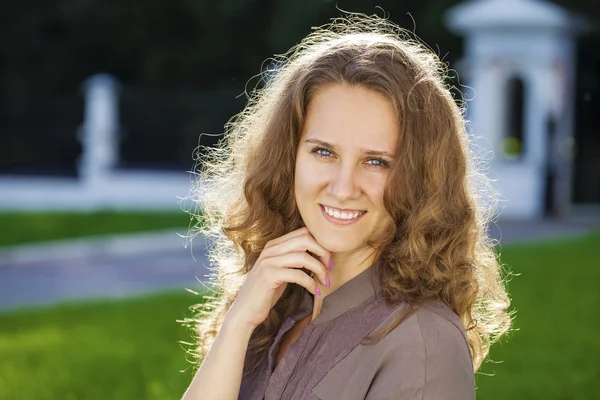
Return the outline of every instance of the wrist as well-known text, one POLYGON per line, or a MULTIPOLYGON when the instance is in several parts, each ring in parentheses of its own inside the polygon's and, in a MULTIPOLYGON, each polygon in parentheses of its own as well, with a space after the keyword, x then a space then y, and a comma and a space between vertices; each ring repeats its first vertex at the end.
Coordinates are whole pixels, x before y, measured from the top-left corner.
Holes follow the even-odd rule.
POLYGON ((228 313, 223 322, 221 329, 227 332, 232 332, 236 334, 243 334, 249 338, 252 334, 256 327, 255 325, 245 322, 238 318, 234 314, 228 313))

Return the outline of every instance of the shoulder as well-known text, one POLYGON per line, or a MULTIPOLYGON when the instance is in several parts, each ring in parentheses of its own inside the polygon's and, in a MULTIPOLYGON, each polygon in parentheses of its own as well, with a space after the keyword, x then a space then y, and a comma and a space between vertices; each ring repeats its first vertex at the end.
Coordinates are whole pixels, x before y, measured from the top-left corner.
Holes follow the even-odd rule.
MULTIPOLYGON (((367 399, 389 398, 448 399, 470 399, 475 397, 473 365, 466 335, 458 317, 449 307, 438 300, 432 300, 420 305, 399 325, 392 330, 380 343, 382 356, 367 399)), ((401 306, 384 323, 390 323, 406 308, 401 306)))
POLYGON ((466 354, 471 358, 470 350, 468 345, 467 336, 463 326, 459 318, 450 307, 439 300, 431 300, 418 306, 412 315, 408 317, 409 322, 406 327, 406 332, 401 329, 402 324, 396 328, 396 334, 403 335, 410 334, 414 335, 411 339, 416 343, 420 343, 424 349, 429 349, 431 356, 435 354, 434 350, 443 350, 446 352, 454 354, 466 354))
MULTIPOLYGON (((437 344, 444 344, 460 351, 466 351, 470 355, 466 332, 458 316, 453 312, 451 308, 439 300, 430 300, 417 306, 413 312, 399 325, 394 328, 382 342, 391 347, 398 347, 402 343, 410 343, 420 347, 433 346, 437 344)), ((388 317, 378 328, 378 329, 392 323, 396 319, 405 312, 406 306, 403 304, 388 317)))

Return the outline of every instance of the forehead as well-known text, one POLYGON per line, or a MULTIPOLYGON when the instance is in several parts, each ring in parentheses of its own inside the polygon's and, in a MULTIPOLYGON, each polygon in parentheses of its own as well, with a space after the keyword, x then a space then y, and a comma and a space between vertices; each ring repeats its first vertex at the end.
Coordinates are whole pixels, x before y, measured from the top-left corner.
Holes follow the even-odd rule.
POLYGON ((345 84, 331 84, 319 89, 314 95, 308 106, 305 124, 304 139, 320 139, 344 147, 358 148, 365 147, 369 149, 383 151, 392 151, 398 139, 400 126, 396 111, 388 99, 378 92, 358 86, 352 86, 345 84))

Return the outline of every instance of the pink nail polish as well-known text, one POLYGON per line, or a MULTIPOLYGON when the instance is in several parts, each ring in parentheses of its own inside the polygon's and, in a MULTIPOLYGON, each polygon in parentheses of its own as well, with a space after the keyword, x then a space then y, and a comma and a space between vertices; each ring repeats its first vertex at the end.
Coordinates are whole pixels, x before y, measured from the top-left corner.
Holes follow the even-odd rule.
POLYGON ((317 286, 316 291, 317 295, 321 296, 321 292, 319 288, 317 286))
POLYGON ((329 262, 329 270, 332 271, 332 259, 330 259, 329 262))
POLYGON ((329 289, 330 287, 330 279, 327 275, 326 280, 326 284, 329 289))

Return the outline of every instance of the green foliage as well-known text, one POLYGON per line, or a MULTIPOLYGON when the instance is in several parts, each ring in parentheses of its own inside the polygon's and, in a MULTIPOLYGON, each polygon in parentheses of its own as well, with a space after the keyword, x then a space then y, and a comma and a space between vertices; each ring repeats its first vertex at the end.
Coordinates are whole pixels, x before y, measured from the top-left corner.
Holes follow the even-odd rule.
MULTIPOLYGON (((443 57, 450 52, 448 59, 455 60, 462 51, 460 39, 446 30, 442 17, 445 10, 460 0, 401 1, 347 0, 334 1, 312 0, 303 1, 245 0, 210 1, 174 0, 148 0, 143 3, 133 0, 61 0, 57 2, 32 0, 27 2, 8 2, 0 15, 0 56, 3 66, 0 78, 4 94, 13 103, 24 96, 74 92, 87 77, 99 72, 113 73, 121 80, 133 85, 206 89, 233 85, 240 92, 245 81, 258 72, 261 62, 273 54, 283 52, 307 34, 312 26, 320 25, 341 14, 338 9, 353 12, 385 14, 405 28, 413 30, 443 57)), ((572 2, 560 0, 562 6, 597 20, 600 15, 596 0, 572 2)), ((597 31, 594 35, 597 44, 597 31)))
POLYGON ((101 235, 160 230, 171 228, 180 228, 184 235, 190 222, 190 216, 182 211, 155 211, 139 212, 106 210, 86 213, 68 212, 22 212, 0 213, 0 224, 3 228, 0 234, 0 247, 26 243, 101 235))
POLYGON ((26 3, 10 2, 0 20, 0 53, 3 63, 0 79, 5 97, 11 99, 11 107, 30 96, 55 95, 59 93, 75 93, 86 78, 98 72, 109 72, 127 84, 150 87, 211 89, 234 86, 238 92, 243 91, 245 81, 258 72, 262 61, 274 54, 285 51, 307 34, 312 26, 320 25, 341 14, 337 8, 348 11, 384 15, 380 7, 394 20, 412 31, 413 17, 416 21, 416 32, 434 47, 439 44, 442 55, 450 51, 455 56, 461 51, 458 38, 448 35, 441 18, 442 11, 458 0, 437 0, 428 2, 366 1, 347 0, 338 2, 315 0, 301 2, 264 0, 193 1, 187 0, 149 0, 141 4, 134 0, 61 0, 58 4, 35 0, 26 3))
MULTIPOLYGON (((178 341, 190 342, 190 332, 175 321, 191 316, 189 306, 199 301, 200 297, 181 293, 168 293, 132 299, 70 303, 43 309, 20 310, 0 315, 0 399, 133 399, 179 399, 191 380, 192 370, 178 341)), ((597 315, 600 250, 600 231, 581 239, 557 240, 531 245, 505 246, 500 253, 502 261, 517 275, 508 285, 517 314, 514 332, 492 348, 491 358, 498 363, 486 362, 477 377, 477 398, 482 400, 505 399, 593 399, 600 389, 600 368, 593 355, 600 353, 600 345, 597 339, 600 325, 597 315)))
MULTIPOLYGON (((462 39, 448 31, 443 20, 443 13, 460 0, 338 0, 231 0, 219 1, 197 0, 148 0, 141 3, 135 0, 61 0, 56 1, 32 0, 26 2, 8 1, 0 14, 0 133, 0 171, 74 175, 76 158, 81 150, 74 136, 83 118, 81 83, 98 72, 111 73, 122 83, 122 124, 125 132, 122 159, 134 166, 158 164, 188 168, 191 163, 190 154, 201 132, 222 133, 225 122, 243 107, 243 97, 234 98, 257 84, 253 77, 260 73, 262 63, 274 54, 283 53, 309 33, 312 27, 321 25, 342 14, 340 10, 385 16, 417 35, 453 68, 462 53, 462 39), (140 88, 155 90, 154 95, 144 97, 144 103, 140 106, 135 99, 140 88), (179 100, 172 91, 192 92, 196 100, 179 100), (143 118, 145 113, 151 113, 152 118, 143 118)), ((597 29, 585 34, 579 44, 577 95, 590 97, 597 84, 600 34, 597 29)), ((600 8, 595 0, 556 0, 560 4, 589 18, 593 27, 600 18, 600 8)), ((578 124, 592 130, 597 103, 579 99, 578 124)))

